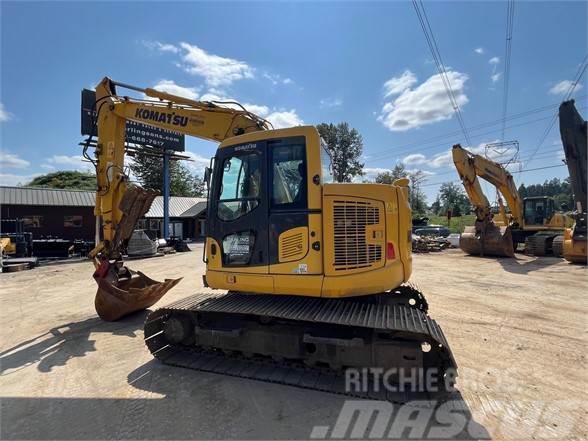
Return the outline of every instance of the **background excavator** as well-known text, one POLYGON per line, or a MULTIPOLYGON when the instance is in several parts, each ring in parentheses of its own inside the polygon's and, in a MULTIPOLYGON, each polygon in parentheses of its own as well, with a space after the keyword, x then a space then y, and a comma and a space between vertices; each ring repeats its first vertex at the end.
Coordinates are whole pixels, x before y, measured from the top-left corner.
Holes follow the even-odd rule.
POLYGON ((502 165, 483 156, 472 153, 456 144, 452 150, 453 161, 476 215, 475 225, 466 227, 460 238, 460 247, 464 252, 474 255, 488 255, 513 257, 518 244, 523 243, 534 255, 544 255, 550 252, 554 238, 563 231, 568 221, 565 215, 556 211, 553 198, 544 196, 521 199, 512 176, 502 165), (499 193, 498 203, 499 212, 495 215, 488 200, 482 191, 478 177, 483 179, 494 185, 499 193), (506 200, 510 212, 508 214, 501 198, 506 200))
POLYGON ((557 238, 554 240, 563 241, 563 257, 570 262, 579 263, 587 263, 587 182, 588 164, 587 153, 588 149, 587 132, 587 123, 578 112, 573 100, 561 103, 559 110, 559 118, 560 132, 565 155, 565 160, 570 176, 570 182, 573 192, 575 205, 573 214, 574 224, 572 228, 565 228, 563 238, 557 238))
POLYGON ((136 310, 147 308, 161 298, 179 280, 154 281, 123 266, 122 253, 136 221, 148 210, 153 194, 130 184, 124 171, 125 127, 127 119, 222 143, 205 174, 208 190, 205 286, 229 292, 200 293, 150 313, 145 324, 145 342, 155 357, 169 364, 320 389, 335 387, 344 367, 376 367, 436 372, 439 382, 451 382, 456 365, 441 328, 427 314, 428 306, 423 294, 407 283, 412 271, 411 240, 411 217, 407 178, 396 181, 394 185, 331 183, 330 159, 315 127, 308 126, 271 130, 269 123, 236 104, 200 102, 149 89, 125 85, 105 78, 96 88, 98 138, 96 156, 98 183, 96 214, 102 221, 103 239, 93 252, 98 286, 96 305, 99 316, 112 321, 136 310), (128 88, 160 101, 146 101, 117 95, 116 86, 128 88), (316 379, 322 376, 310 367, 328 368, 328 385, 316 379))

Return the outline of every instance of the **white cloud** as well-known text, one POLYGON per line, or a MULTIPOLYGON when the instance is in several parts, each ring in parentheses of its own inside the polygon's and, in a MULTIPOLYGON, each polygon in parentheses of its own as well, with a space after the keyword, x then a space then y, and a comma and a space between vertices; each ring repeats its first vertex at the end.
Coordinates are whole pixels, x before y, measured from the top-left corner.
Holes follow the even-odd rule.
POLYGON ((198 99, 198 89, 194 87, 186 87, 176 84, 173 80, 169 80, 163 79, 153 86, 153 89, 164 92, 194 100, 198 99))
MULTIPOLYGON (((304 123, 302 119, 294 109, 288 111, 274 108, 270 109, 270 106, 248 103, 241 103, 247 110, 257 115, 270 121, 275 129, 303 125, 304 123)), ((227 101, 240 102, 232 98, 228 98, 222 95, 219 95, 220 91, 215 90, 216 93, 205 93, 200 99, 207 101, 227 101)), ((240 107, 232 104, 225 104, 225 106, 240 109, 240 107)))
MULTIPOLYGON (((549 93, 549 94, 556 95, 566 95, 573 85, 573 82, 569 80, 563 80, 554 85, 554 86, 550 88, 549 93)), ((575 88, 575 91, 582 89, 583 85, 580 83, 578 83, 575 88)))
POLYGON ((491 79, 493 83, 495 83, 499 81, 501 77, 502 73, 498 72, 491 75, 491 79))
POLYGON ((226 102, 229 104, 221 104, 222 106, 241 110, 241 108, 239 105, 231 103, 239 103, 248 111, 253 113, 259 116, 264 118, 270 113, 270 109, 268 106, 249 103, 240 103, 239 100, 225 96, 221 90, 212 89, 200 97, 201 101, 209 101, 226 102))
POLYGON ((200 175, 202 177, 204 174, 204 168, 210 165, 210 158, 207 158, 199 154, 187 150, 181 153, 189 157, 190 161, 185 161, 184 164, 189 168, 192 173, 200 175))
POLYGON ((56 169, 55 166, 47 164, 41 164, 40 167, 47 170, 51 171, 56 169))
POLYGON ((165 44, 158 41, 143 41, 142 43, 148 48, 154 50, 158 50, 164 52, 179 53, 179 48, 171 44, 165 44))
MULTIPOLYGON (((353 182, 374 181, 377 175, 393 171, 389 168, 371 167, 364 167, 363 170, 364 175, 353 178, 353 182)), ((422 172, 424 176, 430 176, 435 174, 435 172, 417 169, 406 169, 407 176, 412 173, 414 173, 418 171, 422 172)))
POLYGON ((448 150, 448 151, 434 155, 434 157, 429 160, 428 163, 431 167, 438 168, 452 164, 452 157, 451 150, 448 150))
MULTIPOLYGON (((378 119, 386 127, 392 131, 403 131, 440 121, 450 119, 454 113, 453 108, 444 88, 442 78, 437 74, 432 76, 414 89, 407 88, 394 99, 384 105, 378 119)), ((449 70, 447 76, 451 85, 457 105, 461 107, 468 103, 468 98, 465 92, 465 84, 468 79, 467 74, 449 70)), ((395 93, 398 94, 401 87, 397 87, 395 93)), ((412 82, 405 80, 404 84, 412 82)), ((405 72, 402 76, 408 77, 405 72)))
POLYGON ((211 54, 197 46, 183 42, 179 45, 182 51, 182 59, 184 63, 184 69, 191 74, 202 76, 208 85, 214 87, 229 85, 238 80, 254 77, 254 69, 245 62, 234 59, 211 54))
POLYGON ((270 108, 264 105, 259 105, 248 103, 243 104, 243 105, 247 111, 251 112, 257 115, 262 117, 266 117, 270 112, 270 108))
POLYGON ((0 122, 5 122, 11 120, 13 115, 9 112, 5 110, 3 103, 0 102, 0 122))
POLYGON ((293 108, 292 110, 288 111, 275 111, 266 116, 265 118, 270 121, 275 129, 284 128, 303 125, 304 123, 303 121, 293 108))
POLYGON ((0 185, 13 186, 18 186, 28 184, 31 180, 40 175, 41 174, 22 175, 8 174, 0 173, 0 185))
POLYGON ((0 151, 0 169, 9 168, 16 168, 20 169, 27 168, 30 164, 30 162, 19 157, 18 155, 0 151))
POLYGON ((400 77, 393 77, 384 83, 384 89, 385 97, 392 95, 396 95, 401 93, 408 89, 417 82, 416 76, 409 70, 405 70, 400 77))
MULTIPOLYGON (((453 165, 452 152, 452 148, 447 149, 447 150, 427 156, 420 153, 411 154, 403 158, 401 162, 407 165, 421 165, 435 168, 439 168, 453 165)), ((466 147, 470 152, 484 156, 486 156, 486 144, 499 142, 496 140, 492 141, 484 142, 472 147, 466 147)), ((488 158, 500 161, 506 161, 511 153, 488 150, 488 158)), ((407 173, 412 173, 418 170, 422 171, 426 176, 435 175, 434 171, 418 169, 414 168, 415 169, 407 169, 407 173)))
POLYGON ((432 171, 414 168, 412 169, 406 169, 406 172, 409 174, 413 174, 419 172, 424 176, 426 177, 435 175, 436 173, 432 171))
POLYGON ((485 52, 485 50, 481 47, 477 47, 479 48, 474 49, 474 53, 475 52, 478 54, 484 54, 485 52))
POLYGON ((422 154, 418 153, 414 154, 410 154, 404 157, 402 161, 405 164, 410 165, 414 164, 415 165, 422 164, 426 162, 426 156, 422 154))
POLYGON ((324 109, 333 108, 338 108, 342 106, 344 101, 340 98, 325 98, 320 100, 319 104, 320 108, 324 109))
POLYGON ((276 85, 280 83, 281 82, 280 79, 279 75, 276 75, 266 72, 262 74, 263 78, 267 79, 274 85, 276 85))
POLYGON ((174 62, 175 66, 191 74, 201 76, 210 88, 215 88, 221 86, 228 86, 236 81, 244 79, 251 79, 257 77, 266 79, 273 85, 281 84, 286 85, 295 83, 291 78, 283 76, 279 74, 266 71, 256 72, 255 68, 244 61, 239 60, 210 53, 198 46, 181 41, 178 45, 163 43, 156 41, 142 41, 143 45, 148 48, 155 51, 172 53, 180 56, 180 61, 174 62))
POLYGON ((387 168, 377 168, 363 167, 363 176, 355 176, 352 180, 352 182, 360 183, 363 181, 374 181, 377 175, 383 173, 392 171, 387 168))
POLYGON ((489 61, 490 64, 499 64, 500 60, 500 58, 495 56, 495 57, 490 58, 489 61))
POLYGON ((286 85, 294 83, 292 79, 287 77, 285 78, 280 75, 281 74, 276 74, 268 72, 263 72, 262 77, 268 80, 274 85, 282 84, 286 85))
POLYGON ((76 155, 69 156, 65 155, 54 155, 46 160, 49 167, 61 168, 66 167, 67 170, 94 171, 93 165, 85 160, 82 156, 76 155))

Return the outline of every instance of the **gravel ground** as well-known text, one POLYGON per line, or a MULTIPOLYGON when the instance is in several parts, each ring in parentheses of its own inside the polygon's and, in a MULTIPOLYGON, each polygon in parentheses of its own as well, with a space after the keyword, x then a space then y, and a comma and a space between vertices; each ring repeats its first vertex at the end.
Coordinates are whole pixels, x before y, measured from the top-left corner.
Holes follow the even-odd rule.
MULTIPOLYGON (((142 342, 144 313, 118 323, 103 323, 93 313, 94 286, 91 263, 85 262, 43 267, 19 273, 0 274, 1 321, 0 352, 1 439, 307 439, 331 433, 314 426, 336 427, 343 406, 355 403, 342 396, 164 366, 154 361, 142 342)), ((452 413, 437 438, 518 440, 556 438, 564 440, 587 440, 586 361, 585 353, 588 274, 585 267, 570 265, 560 259, 519 256, 515 259, 470 258, 455 250, 414 256, 414 280, 428 297, 430 313, 443 327, 461 371, 452 405, 472 418, 466 426, 458 413, 452 413)), ((162 305, 202 290, 201 247, 193 252, 133 261, 129 265, 156 279, 185 277, 162 301, 162 305)), ((420 413, 405 436, 430 439, 442 422, 422 418, 420 413)), ((416 409, 424 403, 412 403, 410 409, 416 409)))

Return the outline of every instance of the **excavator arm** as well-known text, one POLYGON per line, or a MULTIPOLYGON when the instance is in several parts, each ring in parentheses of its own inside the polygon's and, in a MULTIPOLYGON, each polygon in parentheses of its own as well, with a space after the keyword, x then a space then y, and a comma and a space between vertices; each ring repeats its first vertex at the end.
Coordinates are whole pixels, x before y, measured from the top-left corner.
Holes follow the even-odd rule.
POLYGON ((564 230, 563 256, 567 261, 579 263, 587 263, 587 245, 588 241, 587 226, 587 178, 588 158, 587 123, 575 108, 574 99, 561 103, 559 110, 559 118, 560 132, 565 156, 565 160, 570 176, 570 182, 573 192, 575 205, 573 214, 574 224, 572 228, 564 230))
POLYGON ((486 158, 480 155, 475 154, 463 148, 459 145, 455 145, 452 150, 453 161, 470 200, 476 210, 476 214, 479 220, 483 220, 491 215, 490 210, 490 205, 481 188, 478 177, 483 179, 495 186, 506 201, 512 216, 511 220, 504 219, 505 225, 514 224, 523 225, 523 204, 512 176, 502 165, 486 158))
POLYGON ((470 201, 475 208, 476 220, 474 227, 467 227, 460 239, 460 247, 469 254, 485 254, 503 256, 514 256, 514 251, 511 228, 523 224, 523 204, 511 174, 501 165, 482 156, 473 153, 463 148, 458 144, 453 146, 452 155, 455 166, 470 201), (494 221, 490 204, 483 192, 478 177, 492 183, 504 198, 511 211, 511 215, 507 216, 501 199, 499 198, 501 221, 501 225, 494 221))
POLYGON ((97 232, 101 224, 102 236, 90 254, 94 261, 95 269, 94 277, 98 285, 95 304, 98 315, 106 320, 116 320, 132 312, 147 308, 156 302, 181 279, 157 282, 124 266, 122 257, 124 249, 138 220, 147 213, 157 193, 129 183, 124 167, 126 122, 130 120, 212 141, 220 142, 230 137, 271 128, 271 124, 234 102, 200 102, 148 88, 141 88, 115 82, 105 77, 96 88, 96 121, 98 138, 95 154, 97 181, 96 203, 94 211, 97 221, 97 232), (160 101, 149 101, 117 95, 117 86, 143 93, 147 98, 154 98, 160 101))

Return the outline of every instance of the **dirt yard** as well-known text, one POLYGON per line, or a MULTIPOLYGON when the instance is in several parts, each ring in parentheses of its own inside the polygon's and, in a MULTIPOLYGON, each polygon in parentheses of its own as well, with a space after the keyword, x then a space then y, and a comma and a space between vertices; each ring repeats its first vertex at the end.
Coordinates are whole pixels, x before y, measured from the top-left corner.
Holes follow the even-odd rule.
MULTIPOLYGON (((142 342, 143 313, 119 323, 103 323, 94 315, 93 300, 95 289, 90 262, 43 267, 20 273, 0 274, 2 334, 0 340, 1 439, 309 439, 315 426, 334 426, 346 400, 343 396, 169 367, 154 361, 142 342)), ((437 254, 414 255, 414 280, 426 295, 430 305, 430 313, 443 327, 460 369, 456 399, 472 413, 472 424, 456 434, 446 433, 449 438, 519 440, 538 439, 587 440, 586 352, 588 272, 585 267, 570 265, 557 258, 535 258, 518 255, 515 260, 465 257, 460 251, 452 250, 437 254)), ((162 305, 202 290, 201 247, 194 252, 130 262, 130 266, 158 279, 184 277, 183 281, 162 300, 162 305)), ((431 437, 416 430, 412 437, 431 437)))

